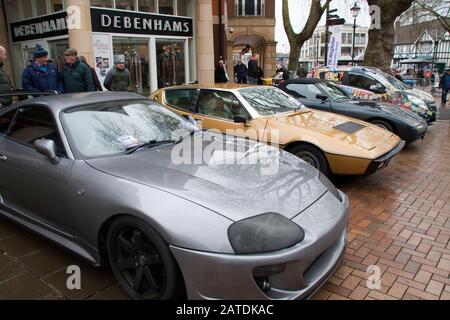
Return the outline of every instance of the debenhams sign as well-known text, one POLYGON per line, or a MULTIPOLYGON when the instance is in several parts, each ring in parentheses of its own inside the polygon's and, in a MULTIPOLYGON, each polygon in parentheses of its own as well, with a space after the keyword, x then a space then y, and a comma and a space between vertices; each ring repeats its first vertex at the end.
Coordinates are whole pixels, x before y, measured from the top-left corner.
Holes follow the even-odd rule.
POLYGON ((193 26, 192 19, 183 17, 159 15, 141 13, 125 11, 117 11, 91 8, 92 32, 117 33, 135 34, 150 35, 179 36, 185 36, 189 37, 193 36, 193 26))
POLYGON ((65 12, 58 12, 58 13, 22 21, 11 23, 10 27, 11 33, 11 37, 13 42, 34 40, 37 39, 66 35, 68 34, 68 31, 66 19, 67 13, 65 12))

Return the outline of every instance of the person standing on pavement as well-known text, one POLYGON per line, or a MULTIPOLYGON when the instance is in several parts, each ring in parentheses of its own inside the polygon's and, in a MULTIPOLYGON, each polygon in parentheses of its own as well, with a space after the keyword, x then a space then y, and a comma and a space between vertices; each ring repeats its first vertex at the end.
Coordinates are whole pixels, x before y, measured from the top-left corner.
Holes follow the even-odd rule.
POLYGON ((115 67, 109 70, 104 81, 104 87, 110 91, 129 91, 130 85, 131 87, 132 81, 131 74, 125 65, 125 58, 121 57, 117 58, 115 67))
POLYGON ((64 88, 64 93, 91 92, 95 91, 95 88, 91 72, 88 66, 82 62, 80 60, 77 55, 77 50, 73 48, 68 48, 64 53, 64 58, 65 64, 62 71, 62 80, 64 88))
POLYGON ((444 108, 446 105, 447 101, 447 97, 450 90, 450 67, 449 70, 448 68, 442 77, 441 76, 440 83, 440 87, 442 90, 442 107, 444 108))
POLYGON ((248 84, 253 85, 257 85, 258 83, 259 74, 258 67, 258 56, 255 52, 250 59, 249 63, 248 64, 248 84))
POLYGON ((229 79, 226 69, 226 66, 223 60, 219 60, 219 61, 215 69, 215 82, 218 83, 226 83, 230 80, 229 79))
POLYGON ((22 74, 22 87, 25 91, 39 93, 52 91, 60 93, 64 91, 60 75, 55 65, 49 62, 48 53, 43 47, 37 45, 33 53, 33 61, 24 70, 22 74))
POLYGON ((239 84, 247 84, 247 68, 245 64, 241 61, 234 67, 234 70, 236 81, 239 84))
POLYGON ((103 88, 100 82, 97 74, 94 68, 93 68, 88 64, 86 59, 84 56, 80 56, 80 61, 88 66, 88 67, 91 72, 92 77, 93 79, 95 90, 96 91, 103 91, 103 88))
MULTIPOLYGON (((4 64, 7 58, 6 49, 2 46, 0 46, 0 94, 7 94, 12 92, 12 84, 10 79, 4 69, 4 64)), ((0 97, 0 107, 10 105, 12 102, 12 97, 0 97)))

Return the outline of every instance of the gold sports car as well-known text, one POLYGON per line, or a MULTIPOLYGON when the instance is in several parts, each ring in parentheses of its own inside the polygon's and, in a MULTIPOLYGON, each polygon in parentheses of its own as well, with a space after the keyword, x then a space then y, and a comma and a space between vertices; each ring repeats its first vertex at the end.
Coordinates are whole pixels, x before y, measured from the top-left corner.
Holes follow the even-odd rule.
POLYGON ((225 133, 236 132, 232 134, 270 143, 277 139, 279 147, 301 158, 327 175, 368 175, 388 165, 391 159, 401 151, 405 144, 398 136, 381 128, 359 120, 326 112, 308 109, 296 100, 275 87, 265 86, 247 86, 230 84, 205 86, 197 85, 173 87, 161 89, 152 94, 150 98, 158 102, 178 114, 187 118, 192 116, 203 129, 215 130, 225 133))

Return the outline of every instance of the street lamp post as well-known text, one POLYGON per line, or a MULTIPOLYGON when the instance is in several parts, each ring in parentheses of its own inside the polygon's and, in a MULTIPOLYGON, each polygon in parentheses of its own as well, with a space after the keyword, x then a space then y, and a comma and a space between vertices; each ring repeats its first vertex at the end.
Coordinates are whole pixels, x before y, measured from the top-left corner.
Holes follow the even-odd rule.
POLYGON ((355 61, 355 47, 356 29, 356 21, 361 9, 358 5, 356 1, 355 3, 351 9, 350 10, 352 15, 354 19, 353 32, 353 36, 352 55, 352 65, 354 65, 355 61))
POLYGON ((318 67, 319 63, 319 52, 320 34, 318 33, 317 32, 314 36, 316 48, 316 67, 318 67))

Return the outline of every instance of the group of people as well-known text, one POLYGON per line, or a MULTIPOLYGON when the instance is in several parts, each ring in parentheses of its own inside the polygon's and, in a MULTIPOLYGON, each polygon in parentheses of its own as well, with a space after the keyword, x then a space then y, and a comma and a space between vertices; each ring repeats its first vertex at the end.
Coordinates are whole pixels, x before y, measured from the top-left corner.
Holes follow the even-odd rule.
MULTIPOLYGON (((254 52, 248 62, 247 66, 242 60, 235 65, 233 70, 234 72, 234 78, 235 82, 239 84, 262 85, 263 83, 264 74, 263 70, 259 65, 258 61, 260 57, 254 52)), ((223 59, 220 59, 215 69, 215 83, 226 83, 230 81, 223 59)))
MULTIPOLYGON (((22 74, 22 88, 25 92, 35 94, 52 92, 57 93, 76 93, 83 92, 104 91, 96 72, 87 62, 85 57, 81 56, 79 57, 76 49, 72 48, 67 49, 64 53, 64 65, 60 72, 49 58, 48 52, 42 47, 37 45, 33 53, 33 60, 27 65, 22 74)), ((119 57, 116 61, 115 67, 109 70, 103 84, 106 89, 112 91, 128 91, 132 82, 131 75, 125 66, 125 58, 119 57)), ((1 96, 3 94, 11 94, 14 90, 11 80, 4 69, 4 65, 7 58, 5 47, 0 46, 0 106, 9 106, 12 102, 12 96, 1 96)))

